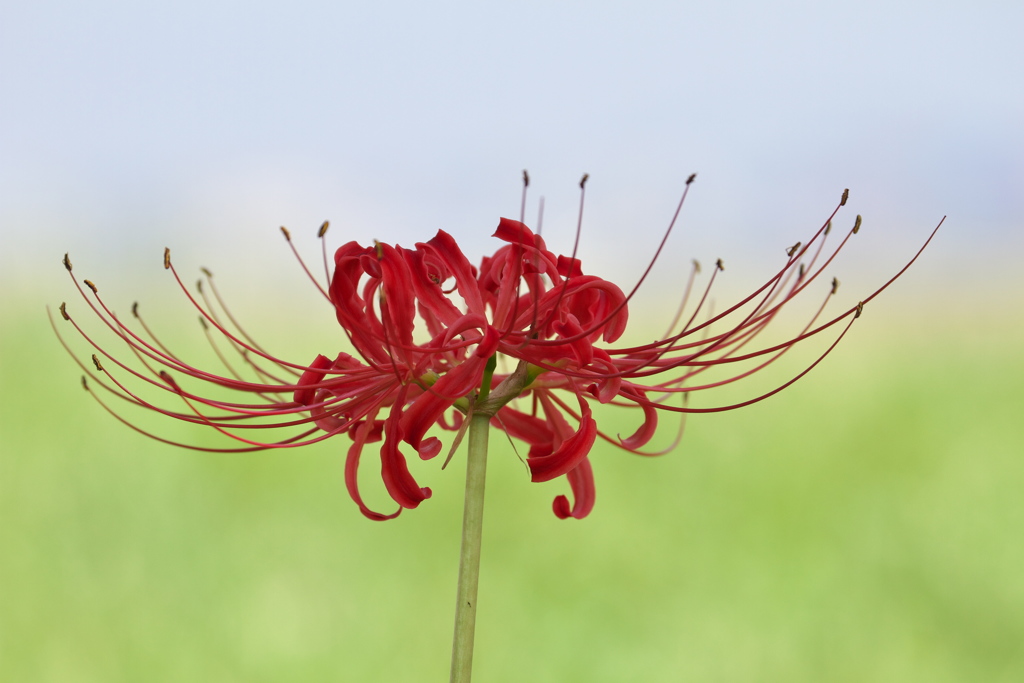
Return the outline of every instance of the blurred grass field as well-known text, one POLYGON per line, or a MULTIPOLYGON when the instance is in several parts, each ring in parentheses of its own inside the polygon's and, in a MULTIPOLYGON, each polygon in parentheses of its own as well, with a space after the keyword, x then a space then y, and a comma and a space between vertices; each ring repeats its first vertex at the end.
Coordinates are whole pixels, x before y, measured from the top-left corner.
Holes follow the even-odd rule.
MULTIPOLYGON (((662 458, 644 459, 598 445, 594 455, 598 505, 586 521, 556 520, 549 506, 565 483, 530 484, 523 467, 498 433, 492 434, 475 671, 479 682, 707 681, 711 682, 1020 681, 1024 670, 1024 325, 980 310, 973 319, 889 314, 855 329, 825 364, 777 397, 740 411, 691 418, 681 448, 662 458)), ((53 338, 40 311, 6 306, 0 338, 0 680, 48 683, 334 681, 447 681, 461 507, 462 458, 443 473, 431 462, 414 470, 435 497, 390 523, 363 520, 343 490, 343 441, 286 452, 228 456, 186 452, 151 442, 115 423, 78 388, 78 372, 53 338)))

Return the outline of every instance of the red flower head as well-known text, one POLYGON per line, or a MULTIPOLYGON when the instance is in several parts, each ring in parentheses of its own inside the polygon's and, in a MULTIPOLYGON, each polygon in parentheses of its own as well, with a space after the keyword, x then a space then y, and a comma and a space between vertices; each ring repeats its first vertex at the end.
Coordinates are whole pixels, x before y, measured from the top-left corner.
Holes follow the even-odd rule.
MULTIPOLYGON (((138 362, 128 363, 103 350, 60 306, 61 313, 94 348, 93 369, 75 359, 90 378, 117 397, 175 419, 209 427, 236 442, 234 447, 208 448, 174 442, 154 435, 127 421, 100 399, 83 376, 83 385, 117 418, 156 440, 201 450, 241 452, 302 446, 345 433, 350 441, 345 468, 347 490, 364 515, 375 520, 389 519, 431 497, 431 489, 419 486, 406 465, 410 449, 426 461, 441 453, 442 444, 432 427, 454 431, 449 458, 462 437, 467 414, 489 414, 492 424, 530 447, 526 461, 534 482, 567 476, 573 499, 560 494, 553 503, 557 517, 586 517, 595 503, 594 481, 588 456, 597 438, 636 454, 666 453, 644 450, 656 430, 659 411, 680 414, 729 410, 768 398, 803 376, 834 348, 868 301, 881 292, 918 257, 858 305, 819 323, 825 303, 801 330, 778 343, 756 346, 757 338, 787 304, 815 282, 860 225, 860 217, 834 250, 823 251, 833 218, 846 201, 846 192, 838 207, 808 241, 789 248, 782 268, 743 300, 697 323, 721 264, 720 260, 688 321, 679 327, 680 313, 663 339, 637 346, 614 346, 627 328, 629 302, 663 248, 675 216, 641 281, 627 294, 611 282, 584 273, 578 259, 549 252, 543 239, 520 221, 502 218, 494 235, 504 244, 474 268, 452 237, 444 231, 410 249, 379 243, 366 247, 351 241, 336 250, 328 287, 319 286, 351 343, 350 351, 318 356, 306 365, 287 362, 268 354, 235 325, 206 271, 196 299, 183 284, 166 251, 164 262, 199 313, 212 341, 214 331, 239 354, 246 372, 236 371, 222 354, 227 373, 213 373, 188 365, 153 336, 133 305, 137 325, 127 325, 106 306, 92 282, 72 280, 91 309, 129 348, 138 362), (688 395, 734 382, 763 369, 805 339, 831 333, 830 345, 796 374, 762 394, 728 405, 690 407, 688 395), (365 446, 378 442, 383 484, 399 509, 387 515, 369 509, 361 497, 356 478, 365 446), (593 402, 638 407, 644 418, 634 433, 624 438, 600 431, 590 406, 593 402), (140 383, 157 388, 179 405, 170 409, 132 388, 140 383), (711 369, 737 367, 744 368, 703 383, 701 375, 711 369), (230 401, 215 397, 220 387, 244 398, 230 401), (283 435, 272 441, 256 438, 267 428, 283 435)), ((694 262, 684 304, 700 267, 694 262)), ((838 287, 833 279, 826 301, 838 287)))

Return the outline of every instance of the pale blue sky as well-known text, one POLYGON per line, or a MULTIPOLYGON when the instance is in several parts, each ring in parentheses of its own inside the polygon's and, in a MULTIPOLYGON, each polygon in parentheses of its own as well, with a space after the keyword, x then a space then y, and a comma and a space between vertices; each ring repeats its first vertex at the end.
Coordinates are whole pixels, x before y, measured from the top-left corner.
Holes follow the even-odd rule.
POLYGON ((40 2, 0 8, 0 223, 4 277, 20 296, 60 297, 59 257, 66 249, 96 268, 122 268, 149 258, 156 265, 165 244, 189 260, 263 274, 281 247, 278 224, 309 237, 324 218, 332 219, 335 243, 348 237, 410 244, 445 227, 477 258, 500 216, 518 213, 519 173, 526 167, 549 204, 544 230, 558 247, 570 244, 579 175, 590 172, 584 256, 598 270, 640 262, 654 245, 688 173, 700 172, 675 250, 678 259, 774 257, 828 214, 844 187, 851 187, 850 214, 864 213, 871 251, 895 253, 882 267, 901 261, 944 213, 950 215, 947 229, 921 268, 923 281, 938 281, 952 267, 997 269, 1020 261, 1024 165, 1024 4, 1018 2, 698 2, 387 2, 354 4, 317 2, 40 2))

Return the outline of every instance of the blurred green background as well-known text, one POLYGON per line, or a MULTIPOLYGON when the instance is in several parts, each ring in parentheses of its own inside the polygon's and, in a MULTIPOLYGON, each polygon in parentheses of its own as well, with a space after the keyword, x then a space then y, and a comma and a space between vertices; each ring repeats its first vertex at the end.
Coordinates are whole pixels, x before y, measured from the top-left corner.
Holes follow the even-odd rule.
MULTIPOLYGON (((416 474, 436 495, 386 525, 364 521, 343 490, 343 441, 282 453, 219 457, 160 446, 125 429, 92 403, 46 322, 42 307, 65 301, 84 319, 59 259, 65 251, 120 312, 136 299, 175 345, 196 335, 194 316, 160 278, 163 246, 169 246, 187 282, 207 265, 252 333, 298 363, 336 350, 341 334, 296 267, 276 228, 289 225, 301 250, 317 264, 316 227, 331 219, 330 244, 378 239, 407 246, 446 228, 475 260, 494 248, 489 236, 500 216, 519 216, 520 169, 531 171, 530 221, 545 195, 544 235, 555 252, 571 251, 580 173, 591 173, 580 253, 586 270, 619 283, 635 283, 658 242, 687 175, 698 172, 680 224, 635 307, 642 330, 673 309, 691 257, 725 260, 724 291, 744 292, 828 215, 846 186, 852 195, 838 226, 863 213, 865 227, 834 266, 846 307, 901 267, 944 213, 950 220, 919 262, 869 308, 833 356, 785 393, 739 412, 693 418, 679 450, 658 460, 596 450, 597 507, 586 521, 558 521, 549 510, 565 483, 529 484, 523 465, 496 434, 491 462, 476 670, 478 681, 1024 681, 1024 502, 1022 207, 1024 180, 1024 3, 861 0, 856 3, 656 0, 510 3, 179 0, 173 3, 39 0, 0 10, 0 682, 239 681, 442 681, 447 679, 463 470, 416 462, 416 474)), ((632 430, 635 416, 603 416, 610 432, 632 430)), ((194 441, 206 435, 157 423, 162 433, 194 441)), ((368 495, 385 504, 367 466, 368 495)))
MULTIPOLYGON (((586 521, 558 521, 550 512, 551 499, 568 488, 562 482, 534 485, 499 433, 492 436, 476 661, 479 681, 1016 681, 1024 677, 1024 496, 1023 326, 996 307, 957 307, 942 312, 887 307, 883 297, 824 364, 778 397, 740 411, 690 418, 682 445, 667 457, 648 459, 596 446, 597 507, 586 521)), ((59 348, 38 308, 6 305, 3 314, 0 426, 0 680, 49 682, 184 681, 446 681, 461 509, 462 457, 443 473, 436 462, 413 466, 435 497, 390 523, 363 520, 343 490, 343 440, 288 452, 232 456, 186 452, 150 442, 111 420, 78 386, 77 371, 59 348)), ((370 498, 385 508, 379 484, 369 484, 370 498)))

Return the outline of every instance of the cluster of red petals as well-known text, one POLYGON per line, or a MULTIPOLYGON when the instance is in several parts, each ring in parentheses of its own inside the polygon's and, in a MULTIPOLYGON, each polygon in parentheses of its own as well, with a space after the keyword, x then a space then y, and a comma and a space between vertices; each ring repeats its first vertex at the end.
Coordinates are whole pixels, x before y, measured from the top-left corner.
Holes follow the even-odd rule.
MULTIPOLYGON (((526 461, 534 482, 566 477, 573 497, 557 496, 552 507, 559 518, 587 516, 596 500, 589 453, 598 437, 633 453, 653 454, 643 450, 656 431, 659 410, 680 413, 726 410, 769 397, 802 376, 832 349, 861 310, 862 303, 818 325, 820 310, 801 332, 780 343, 750 351, 749 345, 785 305, 815 280, 858 227, 859 222, 829 255, 821 250, 830 222, 823 225, 808 243, 790 248, 784 267, 752 294, 720 314, 694 325, 697 313, 679 330, 649 345, 612 347, 626 329, 628 296, 615 284, 583 272, 579 260, 551 253, 541 237, 521 222, 502 218, 494 235, 504 244, 476 268, 444 230, 411 249, 379 243, 366 247, 351 241, 337 249, 325 293, 353 351, 319 355, 307 365, 290 363, 268 354, 235 324, 208 277, 198 299, 181 285, 198 310, 215 350, 217 338, 238 352, 246 369, 239 372, 218 349, 228 373, 217 374, 189 366, 155 337, 133 307, 137 324, 127 325, 106 306, 92 282, 73 280, 89 306, 130 350, 137 362, 129 363, 104 350, 61 306, 61 312, 94 347, 93 365, 78 363, 93 380, 119 398, 176 419, 212 428, 239 443, 227 448, 198 447, 158 437, 122 417, 92 392, 110 412, 134 429, 159 440, 201 450, 242 451, 300 446, 345 433, 350 440, 345 468, 347 490, 364 515, 376 521, 396 517, 403 508, 416 508, 432 491, 419 485, 406 465, 408 451, 425 460, 437 457, 444 445, 431 428, 459 430, 473 409, 490 411, 492 424, 530 447, 526 461), (689 408, 685 395, 741 379, 767 365, 801 341, 839 324, 839 332, 826 351, 788 381, 743 403, 703 408, 689 408), (358 486, 360 460, 367 445, 378 442, 382 482, 399 509, 388 514, 371 510, 364 502, 358 486), (640 407, 644 419, 634 434, 624 438, 601 433, 592 412, 592 402, 640 407), (703 386, 692 382, 709 367, 750 360, 755 367, 703 386), (515 398, 501 405, 473 404, 486 377, 492 387, 514 386, 515 398), (171 395, 183 406, 173 410, 130 387, 134 381, 171 395), (747 306, 739 321, 716 333, 710 326, 747 306), (214 387, 255 398, 231 402, 211 396, 214 387), (262 429, 288 430, 289 436, 269 442, 254 437, 262 429), (492 378, 488 363, 496 356, 501 361, 492 378)), ((181 284, 168 255, 164 262, 181 284)))
MULTIPOLYGON (((367 509, 357 487, 357 472, 364 444, 382 438, 381 463, 384 486, 401 508, 414 508, 431 493, 417 484, 408 469, 402 447, 409 447, 426 461, 442 452, 441 439, 427 434, 434 425, 459 430, 474 394, 482 385, 488 361, 497 354, 542 374, 546 367, 591 368, 597 353, 606 370, 613 368, 606 353, 593 347, 598 340, 613 341, 626 329, 626 296, 612 283, 581 273, 578 261, 548 252, 542 239, 518 221, 502 219, 495 235, 507 244, 474 268, 450 234, 443 231, 411 249, 379 243, 367 247, 351 242, 336 250, 328 294, 338 320, 356 352, 331 359, 320 354, 301 375, 293 390, 293 401, 309 408, 321 430, 333 434, 346 432, 353 438, 345 471, 349 492, 366 516, 376 519, 391 517, 367 509), (554 339, 559 343, 541 347, 538 341, 554 339)), ((530 446, 527 462, 533 481, 547 481, 566 474, 574 494, 574 506, 562 495, 554 502, 557 515, 584 517, 593 505, 594 485, 587 456, 597 436, 596 424, 582 392, 578 392, 579 413, 565 412, 548 387, 534 387, 524 387, 522 394, 535 394, 542 408, 542 417, 502 405, 493 416, 494 423, 530 446)), ((509 376, 499 372, 491 380, 496 387, 509 376)))

